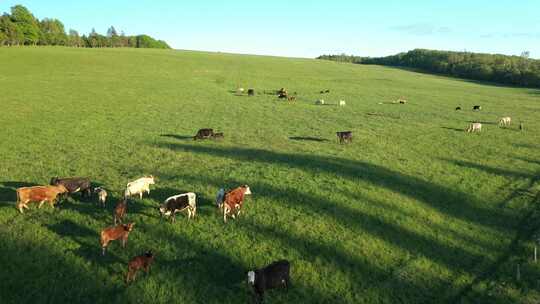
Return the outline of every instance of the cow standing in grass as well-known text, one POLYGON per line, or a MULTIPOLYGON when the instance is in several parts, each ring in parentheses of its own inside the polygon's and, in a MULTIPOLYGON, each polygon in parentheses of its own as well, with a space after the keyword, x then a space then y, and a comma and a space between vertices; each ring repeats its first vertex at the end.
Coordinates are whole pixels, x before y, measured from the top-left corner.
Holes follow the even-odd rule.
POLYGON ((272 263, 264 268, 250 271, 247 274, 248 285, 252 286, 256 296, 256 303, 262 303, 265 291, 280 287, 284 287, 288 290, 290 283, 290 263, 286 260, 281 260, 272 263))
POLYGON ((122 240, 122 247, 125 248, 126 246, 129 234, 133 229, 134 223, 130 223, 128 224, 122 224, 117 226, 105 228, 105 229, 101 231, 101 237, 100 241, 102 249, 102 255, 105 255, 106 249, 108 245, 111 241, 118 240, 118 239, 122 240))
POLYGON ((161 216, 172 216, 171 222, 175 222, 175 214, 182 211, 187 210, 188 212, 188 219, 190 219, 196 215, 196 194, 191 192, 190 193, 186 193, 170 197, 165 200, 164 204, 161 205, 159 209, 161 216))
POLYGON ((141 200, 144 192, 150 193, 150 185, 154 185, 155 183, 155 178, 151 175, 148 177, 143 177, 136 180, 127 184, 124 196, 126 197, 130 197, 133 195, 139 194, 141 200))
POLYGON ((97 187, 95 188, 94 189, 94 193, 97 193, 98 197, 98 203, 100 203, 104 209, 105 207, 106 199, 108 195, 107 191, 103 188, 101 187, 97 187))
POLYGON ((148 275, 151 266, 154 260, 155 255, 150 251, 148 251, 142 255, 137 256, 130 260, 128 264, 128 270, 126 278, 126 284, 128 284, 136 279, 137 272, 141 269, 145 271, 148 275))
POLYGON ((63 185, 67 189, 69 194, 72 194, 77 192, 81 192, 83 196, 91 196, 92 191, 90 179, 86 178, 79 177, 63 178, 53 177, 50 182, 50 185, 63 185))
POLYGON ((227 216, 231 216, 234 220, 235 218, 240 215, 241 210, 243 203, 244 196, 252 194, 248 185, 244 185, 230 191, 225 194, 223 204, 223 214, 224 222, 227 223, 227 216))
POLYGON ((336 133, 339 143, 348 143, 346 142, 352 143, 352 137, 353 139, 352 132, 353 131, 341 131, 336 133))
POLYGON ((505 126, 503 127, 510 126, 511 122, 511 117, 502 117, 499 121, 499 126, 505 126))
POLYGON ((39 208, 42 208, 43 203, 48 202, 52 208, 54 208, 54 204, 57 200, 58 196, 68 192, 65 186, 61 184, 57 185, 51 186, 44 186, 24 187, 16 189, 17 199, 17 207, 21 214, 24 213, 22 209, 29 209, 28 203, 35 202, 39 202, 39 208))
POLYGON ((113 213, 113 219, 114 225, 117 225, 117 221, 118 222, 122 223, 123 219, 123 218, 127 212, 127 197, 126 199, 125 197, 121 199, 116 206, 113 213))
POLYGON ((466 128, 466 132, 470 133, 477 132, 481 132, 482 126, 482 124, 480 123, 471 123, 467 129, 466 128))

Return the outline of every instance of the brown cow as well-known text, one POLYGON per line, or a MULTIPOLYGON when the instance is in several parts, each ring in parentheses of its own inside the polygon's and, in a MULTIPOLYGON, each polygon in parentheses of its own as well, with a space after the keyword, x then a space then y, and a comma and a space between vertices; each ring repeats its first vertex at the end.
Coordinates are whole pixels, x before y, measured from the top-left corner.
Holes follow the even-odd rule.
POLYGON ((121 239, 123 248, 125 248, 128 238, 129 234, 132 230, 135 223, 130 223, 128 224, 123 224, 113 227, 108 227, 101 231, 101 238, 100 242, 102 247, 102 255, 105 255, 106 249, 110 241, 121 239))
POLYGON ((224 222, 226 223, 228 214, 235 219, 240 213, 241 208, 243 203, 244 196, 252 194, 248 185, 243 185, 226 193, 223 202, 223 212, 224 222))
POLYGON ((126 278, 126 284, 129 284, 130 281, 134 281, 136 277, 136 275, 139 269, 143 269, 147 274, 149 273, 151 264, 153 263, 154 257, 155 255, 151 252, 153 251, 149 251, 143 254, 144 255, 137 256, 130 260, 128 264, 128 272, 126 278))
POLYGON ((28 203, 35 202, 40 202, 39 207, 40 209, 45 201, 49 202, 50 206, 54 208, 54 204, 59 196, 57 195, 63 194, 68 192, 65 186, 60 184, 61 185, 49 186, 44 186, 24 187, 16 189, 17 197, 17 207, 22 214, 24 208, 29 209, 28 203))
POLYGON ((117 221, 121 223, 123 218, 125 215, 127 211, 127 197, 126 199, 125 197, 121 199, 116 206, 114 211, 113 216, 114 225, 117 225, 117 221))

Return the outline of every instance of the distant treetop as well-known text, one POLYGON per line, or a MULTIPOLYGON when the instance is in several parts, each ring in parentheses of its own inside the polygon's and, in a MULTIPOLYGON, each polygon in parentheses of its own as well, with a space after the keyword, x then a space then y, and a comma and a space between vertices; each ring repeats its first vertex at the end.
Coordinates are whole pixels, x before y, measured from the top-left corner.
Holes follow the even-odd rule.
POLYGON ((168 49, 171 47, 164 41, 155 39, 147 35, 126 36, 122 30, 119 35, 117 31, 112 25, 107 31, 107 36, 98 34, 94 29, 87 35, 81 37, 76 30, 71 29, 66 33, 63 23, 57 19, 45 18, 40 21, 25 7, 21 5, 16 5, 11 8, 11 14, 5 13, 0 16, 0 46, 39 45, 53 45, 94 48, 99 47, 121 47, 144 48, 155 48, 168 49))

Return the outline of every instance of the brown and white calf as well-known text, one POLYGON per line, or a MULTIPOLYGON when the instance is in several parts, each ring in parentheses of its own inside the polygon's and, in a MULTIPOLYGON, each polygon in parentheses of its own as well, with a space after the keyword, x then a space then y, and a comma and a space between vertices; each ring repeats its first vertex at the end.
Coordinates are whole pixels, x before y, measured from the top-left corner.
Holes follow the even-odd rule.
POLYGON ((134 257, 129 261, 128 266, 128 270, 126 278, 126 284, 129 284, 130 282, 135 280, 138 270, 142 269, 148 274, 150 270, 151 264, 153 263, 155 255, 150 250, 142 255, 134 257))
POLYGON ((170 197, 165 200, 164 204, 161 205, 159 209, 161 216, 172 216, 171 222, 175 222, 175 214, 182 211, 187 210, 188 212, 188 219, 195 217, 196 213, 196 194, 191 192, 190 193, 186 193, 170 197))
POLYGON ((59 185, 49 186, 44 186, 24 187, 16 189, 17 197, 17 207, 22 214, 24 208, 29 209, 28 204, 34 202, 39 202, 39 208, 41 208, 44 202, 49 202, 50 206, 54 208, 54 204, 60 194, 68 193, 68 189, 64 185, 60 184, 59 185))
POLYGON ((352 137, 353 139, 352 131, 341 131, 336 133, 339 143, 348 143, 346 142, 352 143, 352 137))
POLYGON ((223 214, 224 222, 227 223, 227 216, 230 216, 235 219, 240 213, 242 207, 243 201, 245 195, 251 195, 252 193, 248 185, 243 185, 226 193, 223 200, 223 214))
POLYGON ((112 227, 108 227, 101 231, 101 237, 100 241, 102 249, 102 255, 105 255, 106 249, 108 245, 111 241, 118 240, 118 239, 122 240, 122 245, 124 249, 126 246, 129 234, 133 229, 134 223, 127 224, 123 224, 112 227))

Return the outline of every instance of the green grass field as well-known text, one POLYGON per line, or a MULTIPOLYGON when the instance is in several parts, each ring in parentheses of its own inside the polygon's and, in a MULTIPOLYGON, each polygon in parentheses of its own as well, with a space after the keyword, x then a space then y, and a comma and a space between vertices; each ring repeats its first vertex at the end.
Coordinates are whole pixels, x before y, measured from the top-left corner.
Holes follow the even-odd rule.
POLYGON ((539 90, 501 87, 383 67, 345 64, 323 61, 164 50, 29 48, 0 48, 0 303, 246 303, 252 299, 245 282, 245 271, 285 257, 292 262, 292 289, 268 292, 266 303, 538 303, 540 299, 540 265, 532 262, 533 238, 540 223, 540 94, 539 90), (47 184, 52 176, 87 176, 110 191, 106 211, 97 207, 95 198, 88 200, 75 195, 55 208, 34 206, 22 216, 15 208, 17 186, 47 184), (127 182, 146 174, 154 174, 158 179, 149 196, 129 201, 128 220, 136 223, 125 251, 116 241, 102 258, 98 232, 112 224, 112 211, 127 182), (243 217, 225 224, 212 202, 219 188, 233 188, 247 183, 254 194, 246 199, 243 217), (175 224, 160 220, 157 206, 168 196, 189 191, 198 193, 198 217, 191 221, 179 215, 175 224), (129 259, 151 248, 158 253, 150 275, 141 275, 127 289, 123 282, 129 259), (225 140, 200 142, 190 139, 200 127, 225 132, 225 140), (297 104, 289 104, 263 92, 284 87, 299 94, 297 104), (354 143, 338 145, 335 131, 354 130, 354 143), (313 104, 324 88, 332 91, 323 97, 328 104, 346 100, 347 107, 313 104), (468 134, 463 131, 472 120, 485 122, 481 134, 468 134), (233 91, 238 86, 257 89, 256 97, 236 96, 233 91), (509 115, 515 122, 509 129, 496 126, 498 118, 509 115), (402 95, 408 99, 407 105, 390 104, 402 95), (516 128, 520 119, 525 123, 525 133, 516 128), (482 112, 471 112, 472 105, 482 105, 482 112), (522 280, 515 277, 518 263, 522 280))

